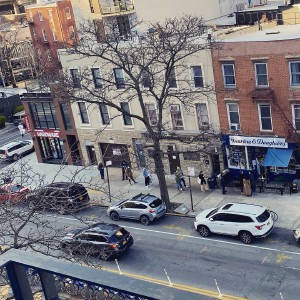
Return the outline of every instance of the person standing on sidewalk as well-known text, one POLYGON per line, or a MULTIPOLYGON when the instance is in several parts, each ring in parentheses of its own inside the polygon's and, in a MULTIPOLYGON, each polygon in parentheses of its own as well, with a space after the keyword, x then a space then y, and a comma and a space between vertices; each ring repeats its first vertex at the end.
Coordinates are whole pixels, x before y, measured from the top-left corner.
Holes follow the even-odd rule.
POLYGON ((18 128, 22 137, 24 136, 25 132, 25 131, 24 127, 22 123, 21 122, 18 126, 18 128))
POLYGON ((100 174, 101 179, 104 180, 105 179, 104 176, 104 167, 103 163, 100 162, 98 165, 98 169, 100 174))
POLYGON ((128 179, 130 184, 131 184, 131 179, 134 183, 138 183, 134 180, 133 175, 133 173, 129 166, 128 165, 125 171, 125 174, 128 179))
POLYGON ((226 188, 226 182, 225 175, 227 175, 223 172, 222 171, 220 181, 222 189, 222 193, 225 194, 227 193, 226 188))
POLYGON ((175 179, 178 191, 182 192, 181 191, 183 190, 182 183, 181 184, 182 180, 181 178, 182 174, 181 176, 181 171, 179 167, 177 167, 177 170, 175 172, 175 179))
POLYGON ((207 183, 204 177, 203 172, 204 171, 200 171, 199 176, 198 175, 200 182, 200 190, 204 192, 207 190, 207 186, 206 185, 207 183))
POLYGON ((245 193, 242 191, 244 190, 243 187, 243 180, 245 177, 243 171, 241 170, 239 175, 239 179, 241 190, 241 194, 245 193))
POLYGON ((249 177, 251 189, 251 193, 252 195, 251 194, 252 198, 255 194, 256 192, 256 185, 255 178, 252 172, 249 171, 249 177))
MULTIPOLYGON (((125 180, 125 173, 126 169, 128 166, 128 165, 125 160, 123 160, 120 165, 120 167, 122 170, 122 180, 125 180)), ((126 179, 129 179, 127 177, 126 175, 126 179)))
POLYGON ((143 170, 143 174, 145 181, 145 185, 148 189, 149 188, 150 182, 150 173, 148 169, 146 168, 148 167, 144 167, 143 170))
POLYGON ((186 184, 183 172, 178 165, 177 170, 178 170, 181 182, 182 183, 183 183, 184 188, 187 188, 188 186, 186 184))

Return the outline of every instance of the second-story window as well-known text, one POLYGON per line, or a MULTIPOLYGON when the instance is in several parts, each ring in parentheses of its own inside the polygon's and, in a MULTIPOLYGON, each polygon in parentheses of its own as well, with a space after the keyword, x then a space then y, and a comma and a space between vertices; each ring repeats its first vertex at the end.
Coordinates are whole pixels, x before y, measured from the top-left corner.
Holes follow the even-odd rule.
POLYGON ((84 124, 89 124, 89 120, 86 104, 85 102, 78 102, 78 107, 81 120, 81 123, 84 124))
POLYGON ((56 31, 54 28, 52 31, 53 38, 53 42, 54 40, 56 43, 57 39, 56 31))
POLYGON ((78 69, 70 69, 70 72, 73 85, 74 88, 81 88, 81 83, 79 71, 78 69))
POLYGON ((223 73, 224 87, 228 88, 232 88, 236 86, 235 75, 235 73, 234 64, 222 64, 223 73))
POLYGON ((173 129, 176 130, 184 130, 183 121, 181 112, 180 107, 180 105, 176 104, 174 105, 170 105, 170 110, 172 122, 173 129))
POLYGON ((294 104, 293 107, 294 127, 298 132, 300 129, 300 105, 298 104, 294 104))
POLYGON ((255 69, 256 83, 256 87, 268 87, 268 78, 267 67, 267 63, 255 63, 255 69))
POLYGON ((89 4, 91 13, 94 13, 94 7, 93 0, 89 0, 89 4))
POLYGON ((67 7, 66 9, 65 7, 65 11, 66 17, 67 19, 71 19, 71 12, 69 7, 67 7))
POLYGON ((209 119, 207 105, 206 103, 199 103, 197 104, 196 105, 196 111, 197 115, 198 125, 199 130, 201 130, 205 127, 207 128, 209 125, 209 119))
POLYGON ((290 62, 290 85, 293 87, 299 87, 300 85, 300 62, 298 61, 296 62, 290 62))
POLYGON ((196 88, 204 87, 204 84, 202 70, 201 66, 195 66, 191 67, 192 71, 193 81, 193 86, 196 88))
POLYGON ((124 71, 120 68, 114 68, 113 70, 114 72, 115 80, 117 88, 118 89, 124 89, 125 87, 125 80, 123 72, 124 71))
POLYGON ((142 72, 142 85, 144 89, 150 89, 151 87, 151 79, 149 71, 146 69, 145 68, 142 72))
POLYGON ((64 103, 64 102, 60 104, 60 108, 62 117, 63 118, 64 128, 67 130, 72 129, 72 124, 68 108, 68 103, 64 103))
POLYGON ((94 84, 95 88, 101 88, 103 87, 102 82, 100 70, 99 68, 92 68, 91 70, 94 84))
POLYGON ((227 109, 229 128, 231 130, 240 130, 240 123, 239 108, 237 103, 227 103, 227 109))
POLYGON ((43 16, 41 12, 42 11, 38 11, 38 17, 40 21, 43 21, 43 16))
POLYGON ((75 38, 75 34, 74 27, 72 26, 70 26, 68 30, 69 30, 69 38, 72 40, 76 39, 75 38))
POLYGON ((102 103, 100 105, 99 103, 99 108, 100 112, 102 125, 110 125, 110 119, 108 111, 107 105, 106 105, 102 103))
POLYGON ((145 106, 148 118, 151 126, 156 126, 158 122, 157 113, 156 109, 154 104, 145 104, 145 106))
POLYGON ((271 131, 273 130, 272 123, 271 108, 270 104, 259 104, 259 112, 260 130, 263 131, 271 131))
POLYGON ((42 29, 42 34, 44 43, 45 42, 49 41, 48 40, 47 34, 45 29, 42 29))
POLYGON ((177 84, 176 75, 175 68, 171 68, 173 69, 170 69, 170 72, 168 78, 167 77, 169 88, 177 88, 177 84))
POLYGON ((52 61, 52 57, 51 52, 48 48, 46 51, 46 55, 47 59, 49 62, 52 61))
MULTIPOLYGON (((129 126, 133 125, 132 120, 132 118, 125 113, 123 113, 123 119, 124 125, 129 126)), ((126 112, 130 113, 130 108, 128 103, 126 102, 121 102, 120 105, 122 109, 126 112)))
POLYGON ((36 41, 37 40, 37 36, 36 29, 32 28, 32 35, 34 40, 36 41))
POLYGON ((52 10, 49 9, 48 12, 49 17, 49 21, 53 21, 53 17, 52 10))

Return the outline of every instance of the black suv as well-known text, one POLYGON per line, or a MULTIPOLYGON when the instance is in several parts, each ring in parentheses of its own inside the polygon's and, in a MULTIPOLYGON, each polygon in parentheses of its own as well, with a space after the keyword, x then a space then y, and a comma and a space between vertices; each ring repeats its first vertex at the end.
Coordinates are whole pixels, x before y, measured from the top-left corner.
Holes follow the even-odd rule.
POLYGON ((44 209, 54 210, 57 211, 61 214, 70 213, 77 211, 87 206, 88 206, 90 198, 86 189, 83 185, 77 183, 59 182, 55 182, 43 187, 36 190, 27 195, 26 198, 28 205, 31 210, 35 209, 39 210, 44 209))
POLYGON ((133 239, 130 233, 122 227, 115 224, 97 223, 85 228, 76 229, 67 234, 61 241, 61 248, 73 254, 79 253, 79 254, 95 256, 100 258, 104 260, 114 257, 123 253, 130 248, 133 244, 133 239))

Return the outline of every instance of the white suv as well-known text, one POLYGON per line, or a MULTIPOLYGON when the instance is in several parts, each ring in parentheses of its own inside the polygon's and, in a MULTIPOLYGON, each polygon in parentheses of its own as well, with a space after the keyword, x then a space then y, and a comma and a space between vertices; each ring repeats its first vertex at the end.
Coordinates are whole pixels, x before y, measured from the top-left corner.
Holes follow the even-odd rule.
POLYGON ((10 160, 14 160, 15 161, 26 154, 34 151, 33 141, 29 140, 25 140, 23 141, 18 141, 9 143, 0 147, 0 159, 10 160))
POLYGON ((239 237, 243 243, 250 244, 254 237, 259 238, 265 237, 270 234, 273 228, 273 221, 270 213, 266 208, 258 205, 238 203, 229 203, 219 208, 213 208, 207 209, 197 215, 194 223, 195 229, 199 232, 201 236, 206 237, 211 233, 215 233, 235 236, 239 236, 239 237))

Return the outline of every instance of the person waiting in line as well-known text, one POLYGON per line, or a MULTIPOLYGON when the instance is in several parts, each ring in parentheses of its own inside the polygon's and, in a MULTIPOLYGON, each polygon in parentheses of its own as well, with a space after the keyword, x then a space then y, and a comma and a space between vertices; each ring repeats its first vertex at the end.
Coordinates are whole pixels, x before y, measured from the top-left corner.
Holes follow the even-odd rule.
POLYGON ((134 180, 133 175, 133 173, 129 166, 127 166, 127 168, 125 170, 125 174, 128 179, 130 184, 131 184, 131 181, 135 182, 133 183, 138 183, 134 180))
POLYGON ((220 182, 222 189, 222 193, 225 194, 227 193, 226 188, 226 184, 227 182, 225 177, 226 175, 226 173, 222 172, 221 175, 220 182))
POLYGON ((243 183, 244 185, 243 180, 245 177, 243 171, 241 170, 239 175, 239 179, 241 191, 241 194, 243 194, 243 189, 244 191, 243 187, 243 183))
POLYGON ((143 174, 145 181, 145 185, 148 189, 149 188, 150 182, 150 173, 147 167, 144 167, 143 170, 143 174))
POLYGON ((123 160, 120 165, 120 167, 122 170, 122 180, 125 180, 125 176, 126 178, 127 179, 128 179, 126 175, 125 174, 126 169, 128 166, 128 165, 125 160, 123 160))
POLYGON ((252 172, 249 171, 249 177, 251 190, 252 196, 254 196, 256 192, 256 185, 255 178, 252 172))

